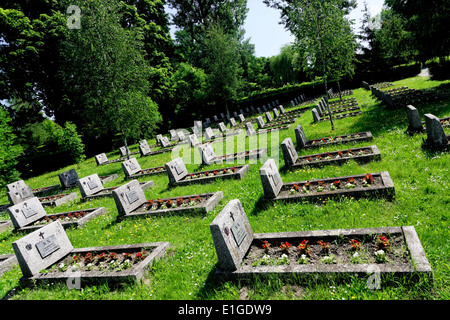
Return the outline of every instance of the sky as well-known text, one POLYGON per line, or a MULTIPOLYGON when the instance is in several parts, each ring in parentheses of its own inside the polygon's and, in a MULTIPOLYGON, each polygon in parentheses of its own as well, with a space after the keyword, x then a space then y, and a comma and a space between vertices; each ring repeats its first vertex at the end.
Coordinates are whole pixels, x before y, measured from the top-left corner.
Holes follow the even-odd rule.
MULTIPOLYGON (((245 39, 250 38, 250 43, 255 44, 255 56, 260 57, 270 57, 279 54, 281 49, 284 45, 294 41, 294 38, 288 30, 285 30, 283 25, 279 24, 280 20, 280 15, 279 11, 266 5, 260 0, 247 0, 247 8, 249 9, 246 20, 244 24, 245 34, 245 39)), ((351 13, 349 17, 355 20, 354 30, 358 32, 361 24, 363 4, 365 0, 357 0, 358 6, 351 13)), ((380 12, 385 0, 366 0, 370 11, 371 15, 375 15, 380 12)), ((173 37, 173 28, 170 29, 173 37)))

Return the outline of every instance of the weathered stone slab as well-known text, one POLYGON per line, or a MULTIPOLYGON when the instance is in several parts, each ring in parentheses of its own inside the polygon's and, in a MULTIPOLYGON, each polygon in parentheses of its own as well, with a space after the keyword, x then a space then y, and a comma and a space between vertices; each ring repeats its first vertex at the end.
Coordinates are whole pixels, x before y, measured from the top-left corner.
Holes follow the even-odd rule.
POLYGON ((204 164, 209 165, 214 163, 217 161, 217 157, 211 144, 209 143, 205 143, 207 144, 200 145, 198 148, 202 162, 202 164, 204 164))
POLYGON ((243 114, 241 113, 237 116, 239 117, 239 121, 242 123, 246 122, 245 121, 245 118, 243 114))
POLYGON ((282 143, 281 142, 281 147, 286 167, 291 167, 296 163, 298 159, 298 155, 296 150, 291 138, 289 137, 285 139, 284 139, 282 143))
POLYGON ((277 167, 274 159, 268 159, 260 169, 259 171, 262 184, 264 192, 266 198, 276 198, 280 191, 283 186, 283 182, 277 167))
POLYGON ((265 124, 262 117, 260 116, 259 115, 256 119, 257 124, 259 129, 260 129, 264 128, 265 124))
POLYGON ((245 123, 246 131, 247 136, 255 135, 256 133, 256 131, 255 131, 251 122, 247 122, 245 123))
POLYGON ((102 183, 97 173, 89 176, 82 178, 77 181, 77 185, 79 188, 82 197, 84 197, 95 194, 103 190, 104 188, 102 183))
POLYGON ((152 152, 150 147, 147 141, 141 141, 139 144, 139 151, 141 156, 146 156, 150 154, 152 152))
POLYGON ((373 140, 373 137, 370 131, 364 132, 355 133, 333 137, 327 137, 319 138, 311 140, 305 140, 306 138, 304 134, 303 128, 299 125, 295 129, 297 141, 297 148, 301 149, 314 148, 318 148, 322 146, 330 145, 335 144, 341 144, 354 142, 369 141, 373 140))
POLYGON ((234 199, 227 204, 210 224, 210 229, 215 247, 220 269, 223 270, 233 271, 240 268, 240 264, 251 244, 254 236, 253 232, 243 208, 242 205, 238 199, 234 199))
POLYGON ((117 159, 109 160, 108 159, 105 153, 102 153, 97 155, 96 154, 95 159, 98 167, 100 165, 105 165, 107 164, 119 162, 123 161, 127 159, 127 157, 122 157, 117 159))
POLYGON ((78 175, 75 169, 71 169, 58 175, 60 182, 62 188, 65 189, 71 188, 75 186, 78 179, 78 175))
POLYGON ((126 178, 132 176, 132 175, 140 172, 141 170, 141 168, 136 158, 130 158, 130 159, 123 162, 121 164, 123 170, 126 178))
POLYGON ((68 202, 76 199, 78 196, 76 192, 71 192, 73 193, 65 194, 59 194, 41 197, 38 198, 42 205, 45 206, 58 206, 68 202))
POLYGON ((133 180, 119 187, 112 191, 114 200, 117 208, 120 215, 125 215, 131 212, 146 202, 146 198, 143 190, 140 184, 137 180, 133 180))
POLYGON ((431 146, 436 147, 447 147, 449 144, 449 137, 445 133, 442 125, 438 117, 428 113, 424 115, 427 137, 426 143, 431 146))
POLYGON ((25 186, 26 188, 26 182, 25 184, 24 180, 19 180, 12 183, 6 185, 7 192, 13 192, 18 190, 22 190, 25 186))
POLYGON ((12 245, 20 267, 24 277, 31 277, 37 274, 42 270, 50 266, 64 257, 72 251, 73 247, 64 230, 60 222, 56 220, 55 222, 41 228, 13 242, 12 245))
POLYGON ((7 210, 14 227, 16 229, 26 226, 44 217, 46 213, 41 203, 37 197, 33 197, 10 207, 7 210))
POLYGON ((265 114, 267 122, 272 122, 273 120, 272 116, 271 116, 270 112, 266 111, 268 112, 265 112, 265 114))
POLYGON ((230 125, 231 127, 235 127, 237 125, 235 120, 233 117, 229 119, 230 125))
POLYGON ((34 195, 32 189, 27 185, 25 185, 25 186, 19 189, 17 188, 13 191, 7 192, 7 196, 10 203, 13 204, 17 204, 21 202, 34 197, 34 195))
MULTIPOLYGON (((0 277, 6 272, 13 268, 17 263, 17 259, 15 255, 13 254, 2 254, 4 255, 0 255, 0 277)), ((1 227, 0 225, 0 229, 1 231, 1 227)))
POLYGON ((188 175, 188 172, 184 163, 181 157, 179 157, 165 164, 166 170, 168 174, 169 180, 169 184, 171 184, 176 183, 184 178, 188 175))

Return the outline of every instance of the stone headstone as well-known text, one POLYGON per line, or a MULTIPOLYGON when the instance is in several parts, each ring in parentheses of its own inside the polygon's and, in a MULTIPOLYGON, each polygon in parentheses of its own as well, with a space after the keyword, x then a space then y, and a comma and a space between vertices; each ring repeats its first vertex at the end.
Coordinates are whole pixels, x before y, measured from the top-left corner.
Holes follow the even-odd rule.
POLYGON ((225 114, 224 113, 220 113, 221 119, 224 120, 225 118, 225 114))
POLYGON ((265 112, 265 114, 267 122, 269 122, 269 123, 273 121, 272 117, 270 113, 271 112, 265 112))
POLYGON ((97 165, 101 165, 108 162, 108 161, 107 157, 105 153, 102 153, 97 155, 96 154, 95 158, 97 165))
POLYGON ((230 121, 231 128, 232 127, 233 127, 237 125, 235 120, 232 116, 232 119, 231 117, 229 121, 230 121))
POLYGON ((214 163, 217 158, 213 148, 211 144, 207 143, 206 144, 200 145, 198 148, 202 160, 202 164, 204 164, 208 165, 214 163))
POLYGON ((170 139, 171 141, 175 141, 178 140, 178 136, 177 135, 176 130, 172 129, 169 131, 170 135, 170 139))
POLYGON ((246 106, 245 111, 247 114, 251 112, 250 111, 248 107, 247 108, 246 106))
POLYGON ((77 173, 75 169, 71 169, 58 175, 62 188, 66 189, 75 186, 78 179, 78 177, 77 173))
POLYGON ((168 138, 164 136, 164 137, 161 138, 160 143, 161 141, 161 146, 164 148, 169 146, 170 144, 170 142, 168 138))
POLYGON ((7 210, 14 227, 14 228, 18 229, 29 225, 42 218, 46 216, 46 212, 41 203, 37 197, 33 197, 26 200, 16 204, 8 208, 7 210))
POLYGON ((268 110, 269 109, 265 106, 267 105, 263 105, 262 107, 264 112, 267 112, 268 110))
POLYGON ((214 136, 213 130, 209 127, 205 129, 205 140, 211 140, 214 136))
POLYGON ((203 127, 202 122, 203 121, 197 120, 195 121, 194 122, 194 127, 198 128, 200 131, 201 131, 203 127))
POLYGON ((244 114, 244 113, 243 109, 241 109, 239 110, 240 114, 244 114))
POLYGON ((24 277, 31 277, 38 274, 40 271, 45 269, 67 256, 73 249, 73 247, 64 230, 64 229, 59 221, 55 221, 13 242, 12 245, 20 267, 24 277))
POLYGON ((127 156, 127 150, 129 154, 130 153, 131 153, 128 147, 123 146, 119 148, 121 155, 122 156, 127 156))
POLYGON ((219 125, 219 130, 223 133, 227 131, 227 130, 223 122, 221 122, 217 125, 219 125))
POLYGON ((290 101, 291 107, 295 107, 295 102, 292 100, 290 101))
POLYGON ((103 185, 100 178, 99 178, 98 174, 92 174, 92 175, 85 177, 82 178, 77 181, 77 185, 79 189, 82 196, 83 197, 89 196, 97 193, 104 189, 103 185))
POLYGON ((282 105, 278 105, 280 106, 278 107, 280 111, 280 114, 284 114, 285 112, 285 110, 283 106, 282 105))
POLYGON ((161 135, 163 134, 159 134, 157 135, 156 136, 156 142, 159 144, 161 144, 161 140, 163 136, 161 135))
POLYGON ((125 161, 121 163, 121 165, 126 177, 128 177, 141 171, 141 168, 136 158, 130 158, 130 159, 125 161))
POLYGON ((299 149, 303 148, 306 146, 307 140, 303 129, 301 125, 299 125, 294 129, 296 138, 297 146, 299 149))
POLYGON ((257 107, 257 113, 260 114, 262 113, 262 111, 260 107, 257 107))
POLYGON ((188 175, 188 172, 184 163, 181 157, 179 157, 165 164, 166 170, 168 174, 170 184, 178 181, 182 179, 188 175))
POLYGON ((312 109, 313 118, 313 122, 317 122, 320 121, 320 117, 319 114, 315 108, 312 109))
POLYGON ((138 180, 133 180, 117 188, 112 191, 113 196, 119 215, 125 215, 131 212, 140 206, 147 201, 143 190, 138 180))
POLYGON ((217 115, 214 115, 213 118, 214 121, 217 122, 220 120, 218 118, 217 115))
POLYGON ((17 189, 13 191, 7 192, 7 196, 11 204, 17 204, 21 202, 31 198, 34 197, 33 191, 32 190, 30 186, 26 185, 25 186, 19 189, 17 189))
POLYGON ((141 156, 145 156, 151 153, 151 150, 149 144, 148 145, 147 141, 143 141, 139 143, 139 149, 141 156))
POLYGON ((282 150, 284 159, 285 160, 285 164, 287 167, 291 167, 296 163, 298 159, 298 155, 295 149, 295 147, 290 137, 289 137, 285 139, 284 139, 281 145, 282 150))
POLYGON ((317 105, 312 109, 316 110, 319 116, 322 116, 323 113, 321 107, 320 109, 319 105, 317 105))
POLYGON ((247 136, 255 135, 256 133, 256 131, 255 131, 251 122, 249 122, 245 123, 245 124, 247 136))
POLYGON ((440 122, 439 118, 434 115, 428 113, 424 115, 425 119, 425 123, 427 136, 427 143, 434 146, 444 146, 448 144, 448 141, 441 123, 440 122))
POLYGON ((178 140, 181 142, 185 140, 186 138, 183 132, 182 131, 178 131, 177 134, 178 140))
POLYGON ((256 119, 257 124, 259 129, 262 129, 264 126, 265 125, 263 120, 261 116, 258 116, 256 119))
POLYGON ((205 122, 208 126, 211 122, 211 121, 209 117, 205 119, 205 122))
POLYGON ((243 114, 242 113, 238 115, 239 119, 240 122, 243 123, 245 122, 245 118, 243 114))
POLYGON ((407 108, 407 116, 409 124, 409 125, 408 129, 414 131, 421 131, 424 129, 422 123, 418 110, 414 107, 412 105, 408 105, 407 108))
POLYGON ((278 109, 275 108, 271 111, 273 111, 274 117, 275 119, 279 117, 279 114, 278 109))
POLYGON ((198 145, 199 143, 197 136, 194 134, 188 136, 189 142, 191 147, 194 147, 198 145))
POLYGON ((250 107, 251 112, 254 113, 256 112, 254 107, 252 104, 250 107))
POLYGON ((219 264, 219 268, 222 270, 234 271, 240 267, 241 261, 247 252, 253 240, 254 236, 253 231, 250 225, 242 205, 238 199, 234 199, 229 202, 220 212, 210 224, 210 228, 219 264))
POLYGON ((260 169, 259 171, 265 197, 269 199, 276 198, 280 191, 283 185, 283 183, 277 167, 274 159, 268 159, 260 169))
POLYGON ((19 180, 12 183, 6 185, 7 192, 11 192, 13 191, 20 190, 26 186, 26 182, 25 184, 24 180, 19 180))

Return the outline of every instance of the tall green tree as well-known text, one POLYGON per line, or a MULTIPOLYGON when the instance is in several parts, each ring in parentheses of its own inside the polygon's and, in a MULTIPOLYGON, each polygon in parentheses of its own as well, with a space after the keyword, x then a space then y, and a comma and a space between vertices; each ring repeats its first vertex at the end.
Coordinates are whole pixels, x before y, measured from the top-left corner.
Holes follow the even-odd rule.
POLYGON ((145 124, 146 133, 152 133, 156 128, 157 123, 161 121, 157 106, 148 96, 149 88, 149 67, 144 57, 142 33, 138 27, 124 28, 121 24, 120 4, 118 0, 111 0, 107 2, 99 0, 77 0, 70 3, 78 5, 82 12, 81 29, 71 29, 63 45, 63 58, 62 77, 69 93, 67 97, 67 103, 74 106, 76 110, 80 110, 84 121, 83 128, 94 134, 101 135, 105 133, 113 134, 118 133, 122 135, 124 145, 127 146, 129 140, 139 138, 145 124))
MULTIPOLYGON (((331 58, 335 55, 333 54, 347 55, 346 50, 355 50, 352 46, 344 42, 348 41, 352 38, 347 34, 351 30, 348 26, 349 22, 345 17, 351 9, 355 7, 355 1, 337 0, 295 0, 291 1, 283 0, 263 0, 267 4, 281 10, 282 21, 296 38, 295 45, 300 55, 306 61, 305 68, 321 74, 324 81, 325 97, 327 97, 328 85, 328 78, 334 74, 334 68, 343 68, 343 59, 338 60, 339 64, 335 64, 337 60, 331 58)), ((334 129, 334 125, 327 98, 326 99, 332 131, 334 129)), ((345 61, 349 61, 345 57, 345 61)))
POLYGON ((16 137, 13 132, 13 129, 10 125, 10 119, 7 111, 0 107, 0 176, 0 186, 3 186, 7 184, 15 181, 19 179, 20 173, 14 168, 17 164, 17 158, 22 152, 22 148, 18 143, 17 145, 16 137))
POLYGON ((239 42, 224 32, 220 27, 212 25, 207 31, 205 42, 205 57, 203 60, 208 77, 209 89, 209 96, 214 103, 217 109, 225 108, 226 112, 229 113, 229 107, 236 103, 238 91, 241 85, 241 78, 242 70, 239 65, 239 42))

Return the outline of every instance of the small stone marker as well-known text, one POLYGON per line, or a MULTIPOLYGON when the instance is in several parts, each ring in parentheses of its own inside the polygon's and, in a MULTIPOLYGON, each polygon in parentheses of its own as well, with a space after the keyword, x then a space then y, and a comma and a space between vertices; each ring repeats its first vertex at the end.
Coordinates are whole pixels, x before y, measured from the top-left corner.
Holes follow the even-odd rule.
POLYGON ((408 130, 413 131, 423 131, 423 127, 421 119, 419 113, 417 109, 411 105, 407 105, 407 116, 409 124, 408 129, 408 130))
POLYGON ((159 134, 157 135, 156 136, 156 142, 159 144, 161 144, 161 140, 163 136, 161 135, 163 134, 159 134))
POLYGON ((160 143, 161 141, 161 146, 164 148, 169 146, 170 144, 170 142, 168 138, 164 136, 164 137, 161 138, 160 143))
POLYGON ((448 140, 446 136, 443 128, 441 123, 440 122, 439 118, 434 115, 428 113, 424 115, 425 119, 425 123, 427 136, 427 143, 434 146, 445 146, 448 144, 448 140))
POLYGON ((280 175, 274 159, 268 159, 260 169, 259 171, 264 193, 265 194, 265 198, 269 199, 276 198, 280 191, 283 185, 283 182, 280 175))
POLYGON ((189 135, 188 138, 189 142, 191 147, 194 147, 198 145, 199 143, 198 139, 196 135, 197 134, 191 134, 193 135, 189 135))
POLYGON ((215 247, 216 252, 221 270, 225 270, 232 271, 237 270, 240 266, 241 261, 247 252, 253 240, 254 236, 253 231, 250 225, 242 205, 238 199, 234 199, 227 204, 210 224, 210 229, 215 247))
POLYGON ((237 125, 235 120, 232 116, 232 119, 231 117, 229 121, 230 121, 231 128, 232 127, 233 127, 237 125))
POLYGON ((275 108, 271 111, 273 111, 274 117, 275 119, 279 117, 279 114, 278 109, 275 108))
POLYGON ((121 165, 126 177, 128 177, 141 171, 141 168, 136 158, 130 158, 130 159, 125 161, 121 163, 121 165))
POLYGON ((130 155, 131 153, 131 152, 128 147, 123 146, 119 148, 121 155, 122 156, 127 156, 127 150, 130 155))
POLYGON ((7 209, 8 212, 14 227, 14 228, 19 229, 25 226, 29 225, 42 218, 47 215, 41 203, 37 197, 32 198, 28 199, 12 206, 7 209))
POLYGON ((139 145, 139 149, 141 156, 145 156, 151 153, 151 151, 150 147, 147 142, 147 141, 143 140, 145 141, 140 142, 139 145))
POLYGON ((30 186, 26 185, 23 187, 14 191, 7 192, 7 196, 11 204, 17 204, 21 202, 34 197, 33 191, 32 190, 30 186))
POLYGON ((289 137, 285 139, 284 139, 281 145, 282 150, 284 159, 285 160, 285 164, 287 167, 291 167, 296 163, 298 159, 298 155, 295 149, 295 147, 290 137, 289 137))
POLYGON ((306 146, 307 142, 307 140, 305 134, 301 125, 298 125, 295 129, 295 133, 297 145, 298 148, 302 148, 306 146))
POLYGON ((270 113, 271 112, 265 112, 265 114, 267 122, 269 122, 269 123, 273 121, 273 119, 270 113))
POLYGON ((285 112, 285 110, 283 106, 282 105, 278 105, 280 106, 278 107, 280 111, 281 114, 284 114, 285 112))
POLYGON ((26 182, 25 184, 24 180, 19 180, 12 183, 6 185, 7 192, 12 192, 14 191, 24 189, 22 188, 26 187, 26 182))
POLYGON ((19 239, 12 243, 13 248, 23 275, 25 277, 31 277, 37 274, 42 270, 52 265, 63 258, 74 249, 64 230, 60 222, 59 221, 55 221, 19 239))
POLYGON ((247 136, 255 135, 256 133, 256 131, 255 131, 251 122, 246 122, 245 124, 246 128, 247 136))
POLYGON ((263 105, 262 107, 264 112, 267 112, 268 110, 269 109, 265 106, 267 105, 263 105))
POLYGON ((187 176, 188 174, 186 167, 181 157, 179 157, 165 164, 166 170, 168 174, 169 179, 169 183, 177 182, 187 176))
POLYGON ((262 117, 260 116, 259 115, 256 119, 257 124, 259 129, 265 128, 264 127, 265 125, 262 117))
POLYGON ((169 131, 170 135, 170 139, 171 141, 175 141, 178 140, 178 136, 177 135, 176 130, 172 129, 169 131))
POLYGON ((313 122, 319 122, 321 118, 320 118, 319 114, 316 109, 317 108, 313 108, 312 110, 313 118, 313 122))
POLYGON ((219 125, 219 130, 223 133, 225 133, 227 130, 223 122, 221 122, 217 125, 219 125))
POLYGON ((79 188, 80 192, 83 198, 84 197, 89 196, 99 192, 104 189, 103 185, 98 175, 99 174, 92 174, 92 175, 85 177, 82 178, 77 181, 77 185, 79 188))
POLYGON ((217 115, 214 115, 213 118, 214 121, 217 122, 220 120, 218 118, 217 115))
POLYGON ((207 143, 206 144, 200 145, 198 148, 202 161, 202 163, 208 165, 214 163, 217 159, 217 157, 211 144, 207 143))
POLYGON ((235 110, 233 113, 234 118, 238 118, 238 114, 235 110))
POLYGON ((321 116, 323 115, 323 112, 319 105, 317 105, 312 109, 315 109, 320 117, 321 116))
POLYGON ((76 181, 79 179, 77 173, 75 169, 71 169, 58 175, 61 185, 63 189, 67 189, 72 187, 76 185, 76 181))
POLYGON ((262 113, 262 111, 260 107, 257 107, 257 113, 260 114, 262 113))
POLYGON ((107 163, 108 161, 107 157, 105 153, 102 153, 97 155, 96 154, 95 158, 97 165, 101 165, 107 163))
POLYGON ((178 139, 180 142, 185 141, 186 138, 183 132, 182 131, 178 131, 177 134, 178 139))
POLYGON ((243 123, 245 122, 245 118, 243 114, 242 113, 238 115, 239 119, 240 122, 243 123))
POLYGON ((212 129, 212 128, 209 127, 205 129, 205 140, 209 140, 213 139, 214 135, 214 133, 212 129))
POLYGON ((140 206, 147 201, 144 193, 143 189, 140 184, 137 180, 133 180, 117 188, 112 191, 113 196, 119 215, 125 215, 131 212, 140 206))

